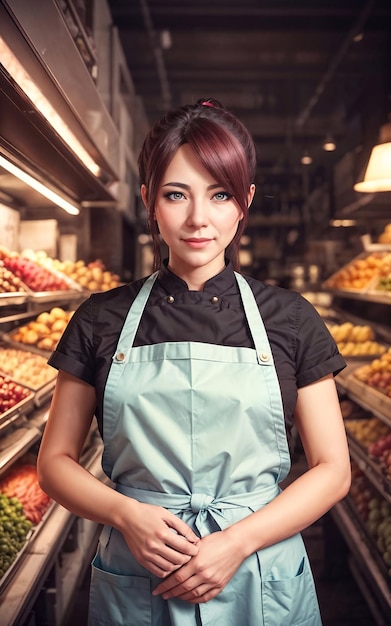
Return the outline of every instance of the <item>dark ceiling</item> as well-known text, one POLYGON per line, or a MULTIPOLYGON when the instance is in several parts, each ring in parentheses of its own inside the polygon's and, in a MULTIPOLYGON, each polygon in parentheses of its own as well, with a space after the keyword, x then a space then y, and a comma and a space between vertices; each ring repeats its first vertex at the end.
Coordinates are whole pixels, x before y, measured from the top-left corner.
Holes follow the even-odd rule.
POLYGON ((311 168, 340 159, 347 151, 362 147, 363 159, 366 148, 376 137, 380 125, 386 121, 390 83, 390 33, 391 1, 385 0, 109 0, 114 23, 117 27, 136 90, 143 100, 149 121, 153 122, 168 108, 211 96, 220 100, 246 124, 257 143, 260 178, 283 171, 298 171, 302 152, 308 149, 314 160, 311 168), (337 141, 337 150, 331 155, 321 150, 326 133, 331 133, 337 141))

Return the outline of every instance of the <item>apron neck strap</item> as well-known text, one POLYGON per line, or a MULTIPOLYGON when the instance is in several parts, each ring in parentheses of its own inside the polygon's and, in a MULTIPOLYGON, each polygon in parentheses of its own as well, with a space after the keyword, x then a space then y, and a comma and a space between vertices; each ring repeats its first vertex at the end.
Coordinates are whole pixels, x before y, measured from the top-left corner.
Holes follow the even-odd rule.
MULTIPOLYGON (((248 283, 241 274, 234 272, 235 277, 238 285, 245 313, 252 337, 259 362, 271 364, 273 363, 272 353, 262 318, 252 291, 248 283)), ((126 321, 126 329, 125 333, 121 335, 120 343, 129 348, 133 346, 134 340, 141 317, 159 272, 157 271, 150 275, 144 283, 129 310, 126 321)))
POLYGON ((255 349, 257 353, 258 362, 263 363, 273 364, 273 357, 263 320, 251 288, 247 281, 241 274, 234 272, 238 285, 245 313, 249 327, 254 343, 255 349))

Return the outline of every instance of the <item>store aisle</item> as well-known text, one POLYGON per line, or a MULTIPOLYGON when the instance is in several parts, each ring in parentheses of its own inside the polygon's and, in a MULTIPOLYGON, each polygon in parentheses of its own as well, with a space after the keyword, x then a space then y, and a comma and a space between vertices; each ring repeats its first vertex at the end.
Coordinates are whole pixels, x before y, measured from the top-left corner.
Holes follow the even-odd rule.
MULTIPOLYGON (((327 516, 302 532, 312 566, 323 620, 323 626, 375 626, 375 622, 349 570, 346 559, 347 555, 342 543, 338 550, 338 554, 327 554, 324 544, 324 532, 329 532, 330 520, 327 516)), ((87 609, 89 576, 88 572, 74 598, 73 605, 68 617, 63 626, 87 626, 87 609)), ((299 452, 295 456, 291 473, 291 480, 305 469, 305 460, 303 454, 299 452)))
MULTIPOLYGON (((348 551, 340 535, 335 536, 335 526, 329 513, 321 519, 302 532, 303 537, 311 564, 316 586, 324 626, 375 626, 375 622, 363 597, 352 575, 347 563, 348 551), (325 535, 332 533, 334 539, 327 544, 332 544, 338 548, 330 554, 325 544, 325 535)), ((290 475, 290 481, 305 471, 306 463, 303 452, 300 448, 295 454, 290 475)))

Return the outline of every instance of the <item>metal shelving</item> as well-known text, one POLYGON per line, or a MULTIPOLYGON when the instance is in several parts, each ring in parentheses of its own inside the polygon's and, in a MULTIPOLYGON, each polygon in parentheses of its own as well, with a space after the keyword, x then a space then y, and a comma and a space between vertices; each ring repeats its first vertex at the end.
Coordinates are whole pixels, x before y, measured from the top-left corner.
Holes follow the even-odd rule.
POLYGON ((351 552, 350 564, 352 573, 355 578, 372 613, 377 626, 389 626, 391 618, 391 593, 390 582, 382 574, 368 544, 368 536, 358 523, 347 501, 342 501, 333 507, 331 513, 351 552))
MULTIPOLYGON (((348 562, 352 574, 373 616, 374 622, 377 626, 388 626, 391 622, 391 587, 388 569, 368 530, 355 509, 353 502, 349 496, 335 506, 330 512, 349 550, 348 562)), ((347 359, 347 367, 336 377, 337 389, 341 396, 346 396, 363 409, 379 419, 391 428, 391 398, 370 387, 355 377, 354 370, 368 363, 368 359, 347 359)), ((358 466, 380 497, 391 504, 391 478, 385 475, 376 460, 372 459, 356 439, 347 432, 351 460, 358 466)), ((391 305, 391 295, 369 292, 330 290, 325 290, 337 298, 343 298, 384 305, 391 305)), ((351 316, 347 308, 339 311, 340 317, 356 323, 371 324, 377 334, 386 342, 390 341, 391 331, 389 327, 378 326, 376 319, 362 319, 351 316)))
MULTIPOLYGON (((40 596, 40 611, 44 605, 46 613, 50 615, 49 623, 53 626, 61 624, 71 598, 77 586, 77 582, 84 573, 90 562, 100 530, 100 526, 90 521, 77 518, 57 503, 52 509, 39 530, 27 547, 11 581, 0 597, 1 626, 24 626, 34 619, 34 606, 40 596), (69 550, 65 545, 76 521, 77 526, 74 550, 69 550)), ((84 466, 95 476, 104 481, 100 461, 101 449, 98 445, 94 450, 90 447, 89 452, 90 459, 84 466)))

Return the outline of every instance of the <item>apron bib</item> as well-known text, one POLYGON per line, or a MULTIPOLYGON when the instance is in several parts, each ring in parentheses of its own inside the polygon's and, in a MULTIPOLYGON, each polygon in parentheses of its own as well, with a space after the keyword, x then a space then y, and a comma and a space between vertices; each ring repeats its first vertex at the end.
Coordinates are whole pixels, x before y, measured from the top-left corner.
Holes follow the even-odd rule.
MULTIPOLYGON (((279 484, 290 470, 290 456, 287 443, 281 394, 272 354, 262 319, 250 287, 241 275, 235 273, 255 349, 223 346, 194 342, 173 342, 133 347, 134 338, 145 306, 158 273, 154 273, 144 284, 128 313, 114 354, 105 389, 103 429, 104 450, 102 463, 105 471, 120 492, 141 502, 163 506, 184 520, 200 537, 224 529, 262 507, 279 494, 279 484)), ((160 581, 135 561, 120 532, 104 526, 92 570, 89 625, 95 626, 321 626, 321 621, 311 572, 301 535, 296 535, 256 553, 247 558, 221 593, 207 604, 193 605, 177 599, 164 600, 150 594, 160 581)))

